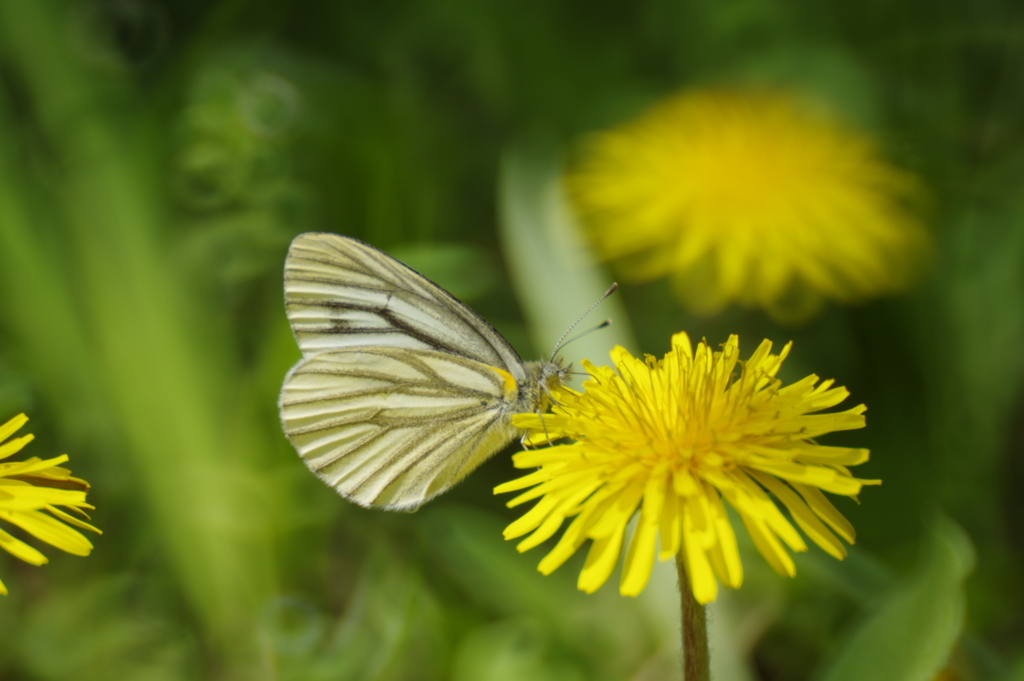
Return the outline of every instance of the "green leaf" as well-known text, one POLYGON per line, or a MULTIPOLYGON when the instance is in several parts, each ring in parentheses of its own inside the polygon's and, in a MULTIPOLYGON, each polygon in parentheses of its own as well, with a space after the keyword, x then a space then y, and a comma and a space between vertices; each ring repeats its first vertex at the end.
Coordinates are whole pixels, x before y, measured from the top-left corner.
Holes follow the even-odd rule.
POLYGON ((475 629, 464 638, 456 655, 452 677, 453 681, 519 681, 526 678, 535 681, 584 681, 583 673, 566 660, 552 659, 549 649, 550 643, 548 635, 543 626, 532 620, 507 619, 475 629))
POLYGON ((494 259, 487 251, 469 244, 432 242, 426 243, 406 244, 390 250, 391 256, 437 283, 459 300, 469 302, 484 297, 494 287, 498 280, 494 259))
POLYGON ((931 681, 946 665, 963 626, 965 603, 963 581, 973 566, 973 550, 966 534, 949 520, 940 519, 933 526, 928 540, 926 557, 917 575, 899 586, 885 598, 878 610, 857 628, 841 650, 826 667, 824 673, 815 676, 823 681, 931 681))
MULTIPOLYGON (((479 672, 486 679, 480 660, 488 650, 497 658, 516 658, 514 669, 523 671, 522 679, 542 679, 559 670, 567 680, 573 678, 573 665, 560 666, 559 650, 586 670, 585 678, 596 680, 632 678, 658 646, 658 637, 638 599, 622 598, 612 584, 594 594, 585 594, 575 587, 582 554, 546 577, 535 568, 543 553, 518 555, 512 542, 503 541, 501 531, 505 521, 476 509, 448 504, 423 510, 422 541, 440 572, 456 583, 464 595, 459 605, 472 606, 509 625, 487 630, 478 637, 469 634, 457 655, 460 678, 473 678, 471 672, 479 672), (549 646, 542 651, 530 647, 538 626, 545 631, 549 646)), ((672 643, 677 639, 673 630, 672 643)))
POLYGON ((1013 667, 1009 674, 1005 677, 1005 681, 1024 681, 1024 657, 1021 657, 1013 667))

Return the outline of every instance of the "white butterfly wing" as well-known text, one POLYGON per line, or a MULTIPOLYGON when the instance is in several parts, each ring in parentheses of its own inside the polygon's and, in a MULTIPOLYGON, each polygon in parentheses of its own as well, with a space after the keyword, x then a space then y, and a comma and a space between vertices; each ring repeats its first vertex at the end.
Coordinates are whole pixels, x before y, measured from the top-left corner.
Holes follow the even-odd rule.
POLYGON ((441 350, 507 370, 518 382, 526 378, 522 360, 502 336, 482 318, 439 286, 386 254, 358 240, 329 233, 306 233, 293 239, 285 264, 285 299, 287 314, 303 355, 349 347, 396 347, 441 350))
POLYGON ((310 469, 342 495, 363 506, 411 510, 453 485, 509 441, 518 431, 509 424, 509 403, 503 376, 484 364, 438 351, 400 348, 348 348, 320 353, 301 361, 286 378, 280 402, 285 431, 310 469))
POLYGON ((357 240, 330 234, 302 234, 293 241, 285 266, 285 297, 288 316, 304 357, 287 375, 279 401, 284 429, 309 468, 341 494, 360 505, 410 511, 452 486, 518 433, 509 423, 510 414, 518 410, 517 387, 527 380, 525 367, 511 346, 481 318, 441 288, 389 256, 357 240))

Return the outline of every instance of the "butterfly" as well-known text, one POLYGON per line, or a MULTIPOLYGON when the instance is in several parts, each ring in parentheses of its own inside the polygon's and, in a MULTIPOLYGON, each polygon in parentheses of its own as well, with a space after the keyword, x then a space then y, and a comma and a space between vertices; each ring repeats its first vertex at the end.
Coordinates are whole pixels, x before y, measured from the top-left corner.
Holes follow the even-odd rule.
POLYGON ((285 310, 303 357, 286 375, 278 404, 284 431, 306 464, 316 475, 346 498, 364 507, 411 511, 452 486, 523 432, 511 425, 512 414, 546 411, 554 390, 565 382, 569 372, 558 359, 525 363, 506 340, 480 316, 435 283, 381 251, 354 238, 328 233, 305 233, 293 239, 284 264, 285 310))

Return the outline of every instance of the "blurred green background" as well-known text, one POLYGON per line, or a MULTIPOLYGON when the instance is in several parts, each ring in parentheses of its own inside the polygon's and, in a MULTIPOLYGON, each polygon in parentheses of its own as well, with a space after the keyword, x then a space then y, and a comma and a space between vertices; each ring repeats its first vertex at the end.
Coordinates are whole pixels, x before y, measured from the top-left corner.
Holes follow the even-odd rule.
POLYGON ((712 651, 718 681, 1024 679, 1024 28, 1024 8, 1011 0, 824 3, 810 1, 390 0, 379 3, 266 0, 0 0, 0 422, 25 410, 36 438, 28 455, 70 454, 73 471, 91 482, 95 523, 105 531, 88 559, 57 554, 41 569, 0 554, 0 573, 12 593, 0 602, 0 678, 15 680, 117 679, 346 680, 678 679, 675 575, 661 564, 641 598, 620 598, 613 579, 596 596, 574 588, 582 556, 546 578, 534 570, 543 548, 521 556, 500 535, 513 514, 489 490, 517 474, 503 452, 450 493, 413 515, 359 510, 310 475, 280 432, 276 404, 281 378, 299 356, 283 313, 280 272, 289 240, 305 230, 333 231, 365 239, 436 279, 494 323, 526 357, 540 356, 613 278, 582 257, 556 182, 562 157, 582 133, 617 124, 681 87, 746 83, 794 88, 820 99, 878 140, 891 160, 918 173, 931 192, 927 216, 940 251, 928 281, 901 298, 829 310, 804 327, 779 329, 764 314, 733 309, 711 319, 689 317, 673 302, 667 282, 623 289, 599 311, 617 324, 572 349, 602 364, 613 342, 660 356, 677 330, 718 343, 739 332, 745 356, 764 338, 796 341, 783 378, 834 377, 869 407, 867 428, 826 441, 870 446, 873 458, 857 474, 885 480, 840 508, 858 528, 858 544, 841 564, 816 549, 797 557, 798 576, 783 581, 746 545, 743 589, 723 594, 712 610, 712 651))

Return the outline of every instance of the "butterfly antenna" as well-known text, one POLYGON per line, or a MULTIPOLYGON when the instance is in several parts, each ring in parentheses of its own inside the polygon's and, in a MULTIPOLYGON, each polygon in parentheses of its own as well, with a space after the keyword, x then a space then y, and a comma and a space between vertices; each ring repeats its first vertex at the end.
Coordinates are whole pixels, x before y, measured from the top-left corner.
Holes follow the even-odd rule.
MULTIPOLYGON (((566 330, 556 344, 551 356, 551 360, 553 361, 558 352, 564 347, 563 341, 571 333, 574 328, 602 302, 612 294, 618 287, 618 283, 613 283, 599 299, 577 320, 566 330)), ((572 339, 575 340, 592 331, 602 328, 604 328, 610 324, 610 319, 605 322, 572 339)))
POLYGON ((572 343, 584 337, 592 332, 606 328, 612 324, 612 319, 605 319, 603 322, 580 333, 561 344, 558 349, 562 349, 572 343))

